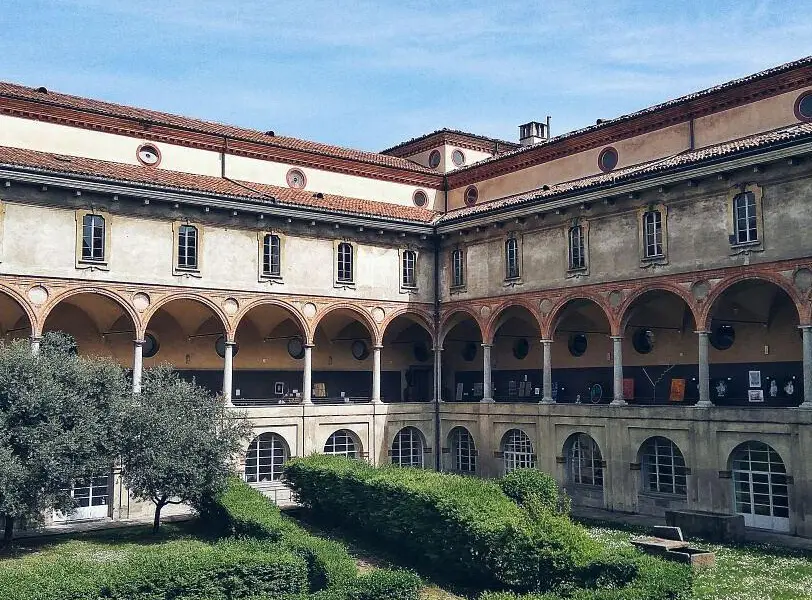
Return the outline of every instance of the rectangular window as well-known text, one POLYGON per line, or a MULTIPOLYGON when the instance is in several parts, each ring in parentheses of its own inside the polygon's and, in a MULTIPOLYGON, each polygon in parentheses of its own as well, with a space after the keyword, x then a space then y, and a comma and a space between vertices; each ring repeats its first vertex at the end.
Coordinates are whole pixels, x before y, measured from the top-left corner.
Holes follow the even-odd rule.
POLYGON ((734 212, 736 235, 736 244, 749 243, 758 241, 758 234, 755 196, 751 191, 737 196, 734 200, 734 212))
POLYGON ((453 250, 452 257, 452 287, 462 287, 464 284, 464 275, 463 252, 460 248, 453 250))
POLYGON ((337 268, 337 281, 345 283, 349 283, 353 282, 353 249, 351 244, 343 242, 338 245, 337 268))
POLYGON ((405 250, 402 254, 402 286, 405 287, 412 288, 416 287, 416 252, 412 250, 405 250))
POLYGON ((663 255, 662 213, 656 210, 644 212, 644 257, 649 258, 658 257, 663 255))
POLYGON ((506 279, 515 279, 519 278, 518 245, 518 240, 512 237, 506 240, 505 245, 506 275, 506 279))
POLYGON ((569 269, 573 270, 585 268, 585 255, 584 234, 582 226, 574 226, 569 231, 569 269))
POLYGON ((266 234, 263 239, 263 275, 277 277, 281 275, 281 245, 279 236, 271 234, 266 234))
POLYGON ((178 268, 183 269, 196 269, 198 265, 198 232, 196 227, 189 225, 181 225, 178 230, 178 268))
POLYGON ((87 261, 104 261, 105 229, 105 218, 99 215, 87 214, 83 216, 82 233, 82 260, 87 261))

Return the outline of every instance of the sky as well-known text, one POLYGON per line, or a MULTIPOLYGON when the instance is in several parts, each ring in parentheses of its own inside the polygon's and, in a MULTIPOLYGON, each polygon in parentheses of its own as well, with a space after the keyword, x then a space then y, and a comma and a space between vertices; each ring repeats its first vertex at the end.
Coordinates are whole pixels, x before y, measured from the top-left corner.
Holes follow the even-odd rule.
POLYGON ((784 63, 812 54, 812 0, 781 1, 727 0, 558 1, 524 0, 411 1, 229 0, 1 0, 0 80, 231 124, 344 146, 376 151, 444 127, 516 141, 519 124, 552 116, 552 134, 556 135, 784 63))

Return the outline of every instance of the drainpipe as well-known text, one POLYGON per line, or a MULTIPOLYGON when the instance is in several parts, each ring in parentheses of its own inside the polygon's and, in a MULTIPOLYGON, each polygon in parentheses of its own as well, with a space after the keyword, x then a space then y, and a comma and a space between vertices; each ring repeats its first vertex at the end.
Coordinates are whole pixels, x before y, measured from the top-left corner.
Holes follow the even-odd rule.
MULTIPOLYGON (((435 229, 434 242, 434 312, 435 348, 439 341, 440 311, 440 286, 439 282, 440 256, 440 238, 435 229)), ((436 396, 433 400, 434 404, 435 428, 435 470, 439 472, 441 469, 441 437, 440 426, 441 422, 440 415, 440 400, 442 393, 442 381, 440 377, 440 380, 435 380, 436 396)), ((447 213, 448 205, 448 181, 445 175, 443 185, 445 210, 447 213)), ((437 379, 437 374, 435 371, 435 379, 437 379)))

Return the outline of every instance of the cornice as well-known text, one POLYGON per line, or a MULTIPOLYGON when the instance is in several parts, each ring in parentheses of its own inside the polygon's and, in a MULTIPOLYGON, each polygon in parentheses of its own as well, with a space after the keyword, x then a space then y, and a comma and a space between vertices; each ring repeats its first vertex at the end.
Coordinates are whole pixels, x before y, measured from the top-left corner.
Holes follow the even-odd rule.
POLYGON ((441 131, 423 138, 408 142, 391 150, 384 151, 389 155, 403 158, 433 149, 446 144, 466 149, 488 153, 494 156, 497 146, 511 150, 517 149, 521 144, 515 143, 506 143, 506 141, 481 139, 463 134, 450 131, 441 131))

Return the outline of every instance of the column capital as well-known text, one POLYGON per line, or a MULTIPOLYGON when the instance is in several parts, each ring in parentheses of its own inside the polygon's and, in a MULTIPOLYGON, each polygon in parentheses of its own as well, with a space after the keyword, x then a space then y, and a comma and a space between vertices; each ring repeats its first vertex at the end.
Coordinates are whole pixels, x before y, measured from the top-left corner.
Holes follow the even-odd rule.
POLYGON ((610 339, 614 341, 621 341, 623 340, 623 336, 621 335, 609 335, 610 339))
POLYGON ((134 345, 139 346, 143 346, 146 342, 146 340, 144 339, 134 339, 133 342, 134 345))
POLYGON ((444 350, 445 349, 441 346, 433 346, 432 349, 433 352, 443 352, 444 350))
POLYGON ((802 324, 798 326, 798 329, 802 330, 808 330, 812 331, 812 324, 802 324))
POLYGON ((377 345, 373 345, 372 348, 374 350, 381 350, 383 349, 383 345, 381 344, 375 344, 377 345))
POLYGON ((555 341, 552 339, 540 339, 539 341, 543 344, 551 344, 555 341))
POLYGON ((484 341, 481 345, 481 347, 486 348, 490 348, 494 345, 490 343, 484 343, 484 341))
POLYGON ((708 335, 712 332, 705 330, 697 330, 693 332, 698 335, 708 335))

